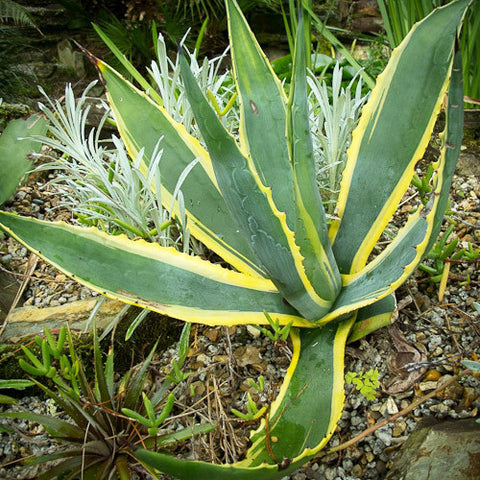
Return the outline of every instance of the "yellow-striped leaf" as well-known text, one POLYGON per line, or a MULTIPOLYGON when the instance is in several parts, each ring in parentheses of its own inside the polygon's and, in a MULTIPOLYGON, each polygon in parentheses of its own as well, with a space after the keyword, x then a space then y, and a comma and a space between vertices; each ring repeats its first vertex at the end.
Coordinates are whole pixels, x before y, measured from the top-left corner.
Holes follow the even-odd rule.
POLYGON ((334 251, 341 273, 348 274, 359 272, 364 266, 374 246, 397 207, 411 180, 416 162, 422 157, 429 140, 447 88, 453 54, 453 47, 458 26, 468 5, 468 0, 460 0, 433 12, 413 29, 394 52, 385 70, 379 77, 369 102, 363 110, 360 121, 354 132, 342 181, 338 205, 340 220, 335 223, 331 230, 334 251))
POLYGON ((211 325, 246 324, 252 323, 267 324, 264 310, 283 324, 293 321, 295 325, 307 326, 312 325, 297 314, 294 309, 286 305, 272 282, 268 280, 239 273, 177 251, 141 240, 133 241, 124 236, 111 236, 92 228, 85 229, 62 223, 51 223, 0 212, 0 226, 20 242, 77 281, 105 295, 190 322, 199 322, 211 325))

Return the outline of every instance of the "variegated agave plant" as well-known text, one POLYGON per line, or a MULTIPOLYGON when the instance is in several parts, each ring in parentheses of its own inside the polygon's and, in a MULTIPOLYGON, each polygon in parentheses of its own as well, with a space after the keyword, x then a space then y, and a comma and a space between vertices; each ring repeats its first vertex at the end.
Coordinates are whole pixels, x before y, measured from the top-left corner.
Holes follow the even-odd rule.
POLYGON ((342 411, 344 348, 348 339, 358 338, 386 323, 395 307, 393 292, 412 273, 438 234, 462 137, 462 109, 461 64, 454 52, 455 39, 469 0, 459 0, 439 9, 418 24, 394 52, 384 73, 380 77, 355 131, 343 175, 337 208, 338 220, 328 226, 316 183, 308 118, 307 87, 302 31, 299 27, 292 80, 288 99, 234 0, 227 0, 233 70, 240 102, 241 120, 238 142, 224 127, 194 80, 185 59, 181 59, 183 80, 207 150, 145 93, 138 90, 105 63, 96 61, 103 77, 119 131, 133 159, 143 149, 146 169, 159 139, 163 136, 161 161, 162 203, 169 209, 173 191, 182 172, 194 159, 198 161, 182 185, 189 231, 234 268, 228 269, 165 247, 59 223, 49 223, 1 212, 0 223, 4 230, 71 277, 108 296, 139 305, 188 322, 223 325, 268 323, 264 311, 282 324, 292 322, 293 357, 280 393, 258 430, 252 433, 251 446, 244 460, 233 465, 214 465, 199 461, 187 461, 151 451, 136 451, 138 458, 166 473, 183 479, 270 479, 283 477, 317 454, 331 437, 342 411), (430 201, 411 216, 390 244, 372 259, 372 251, 409 185, 417 161, 422 157, 448 89, 447 123, 430 201))

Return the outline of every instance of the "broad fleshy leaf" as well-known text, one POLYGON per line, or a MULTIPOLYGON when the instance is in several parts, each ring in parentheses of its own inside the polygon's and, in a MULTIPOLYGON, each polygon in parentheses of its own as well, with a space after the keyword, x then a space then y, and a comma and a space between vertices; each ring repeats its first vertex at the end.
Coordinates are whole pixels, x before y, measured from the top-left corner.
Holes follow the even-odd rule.
POLYGON ((283 324, 293 321, 297 326, 311 326, 311 323, 299 316, 295 310, 284 303, 280 294, 269 280, 250 276, 229 270, 204 260, 181 253, 171 248, 162 247, 139 240, 134 242, 122 236, 110 236, 92 228, 80 228, 61 223, 51 223, 0 212, 0 226, 19 241, 68 275, 87 286, 108 296, 190 322, 200 322, 211 325, 260 323, 268 325, 264 310, 283 324))
POLYGON ((240 128, 239 135, 242 151, 252 164, 252 170, 256 171, 263 186, 272 189, 272 198, 277 210, 286 214, 286 223, 292 231, 295 225, 292 175, 285 136, 286 122, 286 98, 281 84, 276 76, 270 63, 264 54, 235 0, 226 1, 233 71, 239 97, 240 109, 240 128))
MULTIPOLYGON (((245 236, 264 271, 268 273, 269 277, 289 303, 294 307, 308 320, 315 320, 322 317, 329 309, 331 302, 318 296, 305 274, 301 255, 292 231, 287 226, 284 213, 278 210, 275 206, 272 195, 275 190, 264 187, 249 158, 245 157, 237 146, 236 141, 225 129, 198 86, 183 55, 181 59, 182 73, 191 106, 203 137, 207 145, 218 185, 227 206, 237 223, 239 231, 245 236)), ((264 158, 261 163, 268 163, 269 158, 264 158)))
POLYGON ((12 195, 16 190, 21 180, 28 170, 32 169, 32 162, 27 159, 27 155, 32 152, 37 152, 42 148, 40 144, 28 138, 34 135, 41 135, 46 133, 47 127, 47 123, 45 119, 38 115, 33 115, 27 119, 18 119, 10 121, 0 137, 0 163, 2 179, 0 183, 0 205, 12 195), (18 139, 23 137, 23 141, 18 139))
POLYGON ((342 412, 344 399, 344 347, 351 327, 354 321, 353 316, 351 319, 335 323, 319 329, 310 329, 292 330, 291 335, 294 349, 292 361, 278 397, 272 405, 268 417, 268 427, 263 419, 260 429, 252 434, 252 446, 247 453, 245 460, 231 465, 215 465, 204 462, 180 460, 168 455, 138 449, 135 454, 145 463, 165 473, 173 475, 184 480, 236 479, 249 480, 270 480, 282 478, 292 472, 320 451, 332 435, 342 412))
POLYGON ((320 297, 332 302, 337 296, 341 288, 341 279, 331 247, 324 208, 316 180, 316 171, 312 140, 310 133, 309 112, 309 105, 307 91, 304 25, 304 21, 298 21, 298 27, 291 85, 287 111, 287 124, 286 129, 290 161, 293 173, 294 195, 294 201, 296 217, 295 234, 295 240, 304 259, 303 263, 306 275, 311 282, 313 287, 320 297))
POLYGON ((455 55, 451 76, 446 113, 446 122, 445 129, 442 135, 443 142, 441 155, 445 155, 445 166, 443 174, 441 178, 441 186, 439 202, 429 243, 426 248, 425 253, 429 252, 438 237, 447 205, 452 180, 459 155, 462 142, 464 121, 463 96, 464 94, 462 72, 462 63, 461 52, 457 51, 455 55))
MULTIPOLYGON (((361 271, 356 274, 343 276, 343 287, 330 312, 319 323, 327 322, 358 309, 369 305, 391 294, 403 283, 419 264, 422 258, 432 230, 434 216, 438 205, 440 184, 438 184, 427 207, 423 209, 419 209, 407 222, 387 248, 383 251, 361 271)), ((441 179, 444 166, 443 160, 439 166, 438 174, 441 179)))
POLYGON ((399 47, 395 49, 385 70, 379 77, 369 102, 363 109, 360 121, 354 132, 342 181, 338 204, 340 220, 333 224, 331 231, 334 253, 342 274, 350 274, 358 272, 364 267, 373 248, 409 185, 416 163, 422 156, 429 140, 447 88, 453 54, 453 47, 457 30, 469 1, 461 0, 438 9, 415 26, 399 47))
POLYGON ((382 327, 390 325, 392 322, 392 317, 396 308, 396 301, 395 296, 392 294, 366 307, 362 308, 358 311, 356 319, 348 338, 348 343, 350 343, 360 339, 382 327))
MULTIPOLYGON (((266 276, 259 267, 253 263, 253 255, 248 244, 239 233, 237 225, 232 218, 218 189, 208 153, 203 149, 198 141, 187 133, 184 127, 173 120, 164 109, 156 104, 145 94, 134 87, 107 64, 97 60, 97 65, 103 77, 107 90, 107 95, 117 123, 117 127, 132 158, 137 158, 143 148, 145 165, 149 165, 157 148, 163 151, 159 167, 161 175, 162 191, 156 193, 161 195, 163 207, 170 211, 175 188, 182 173, 196 158, 198 162, 187 175, 182 185, 182 192, 184 199, 188 225, 192 235, 240 271, 257 276, 266 276)), ((178 207, 175 203, 172 215, 178 215, 178 207)))
POLYGON ((395 52, 364 111, 350 146, 338 204, 339 219, 329 231, 334 257, 330 250, 321 203, 315 190, 302 57, 296 56, 289 102, 234 0, 226 0, 234 71, 241 109, 240 144, 224 130, 183 62, 183 72, 191 104, 209 153, 161 108, 100 61, 96 62, 104 76, 120 132, 133 158, 143 151, 146 166, 158 147, 164 151, 161 164, 163 205, 169 208, 178 179, 187 166, 199 160, 182 185, 191 233, 243 273, 238 273, 166 248, 58 223, 52 224, 0 212, 0 227, 77 280, 109 296, 155 310, 180 319, 211 324, 267 323, 263 310, 284 324, 291 320, 295 326, 311 327, 326 324, 321 328, 292 329, 293 358, 280 393, 255 433, 245 460, 232 465, 218 465, 177 459, 168 455, 140 450, 134 453, 147 464, 181 479, 276 479, 285 476, 316 455, 332 435, 341 413, 343 398, 343 363, 345 343, 388 321, 394 306, 393 292, 417 266, 439 225, 461 137, 460 114, 455 105, 461 105, 460 80, 454 68, 448 113, 447 136, 436 169, 431 200, 408 220, 388 247, 371 260, 372 250, 411 181, 415 163, 423 154, 449 83, 456 32, 469 1, 459 0, 432 13, 411 32, 395 52))

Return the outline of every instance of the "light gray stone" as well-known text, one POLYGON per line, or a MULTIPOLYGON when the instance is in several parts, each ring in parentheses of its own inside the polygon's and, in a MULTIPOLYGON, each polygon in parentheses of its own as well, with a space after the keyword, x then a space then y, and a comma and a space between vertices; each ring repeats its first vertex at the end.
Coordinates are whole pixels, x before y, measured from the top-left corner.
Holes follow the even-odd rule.
POLYGON ((457 170, 456 170, 459 175, 472 175, 480 177, 480 163, 476 155, 468 153, 462 153, 458 160, 457 166, 457 170))

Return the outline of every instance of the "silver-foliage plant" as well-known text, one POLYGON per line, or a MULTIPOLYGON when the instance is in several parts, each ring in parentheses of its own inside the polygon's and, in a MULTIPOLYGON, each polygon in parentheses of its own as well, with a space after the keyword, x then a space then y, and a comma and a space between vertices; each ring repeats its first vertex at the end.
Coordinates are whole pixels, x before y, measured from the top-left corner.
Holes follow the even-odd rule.
POLYGON ((355 77, 346 87, 342 86, 343 70, 338 63, 334 67, 331 87, 312 74, 307 77, 307 81, 310 88, 310 122, 314 151, 316 158, 317 179, 327 215, 332 218, 339 191, 341 176, 347 157, 346 152, 350 143, 352 132, 358 121, 362 106, 366 102, 368 95, 362 95, 362 79, 355 77))
MULTIPOLYGON (((98 126, 88 132, 87 121, 91 106, 89 94, 96 82, 92 82, 77 100, 71 86, 66 86, 64 104, 50 100, 44 92, 48 105, 40 104, 40 108, 50 121, 50 135, 38 137, 42 143, 63 154, 59 157, 38 166, 36 170, 57 170, 51 182, 62 195, 60 205, 75 213, 78 222, 93 224, 110 233, 126 233, 130 238, 141 237, 164 246, 173 246, 185 252, 192 248, 198 253, 201 248, 190 236, 185 224, 184 209, 180 208, 180 218, 172 219, 161 203, 161 180, 158 166, 162 156, 161 137, 158 142, 155 158, 146 170, 140 167, 143 151, 134 159, 129 158, 123 140, 114 135, 107 141, 101 139, 104 123, 111 120, 109 106, 102 101, 105 113, 98 126)), ((307 78, 310 89, 310 117, 318 183, 324 199, 327 213, 332 217, 351 134, 356 124, 364 101, 361 79, 342 87, 342 69, 337 64, 334 68, 331 87, 312 74, 307 78)), ((157 61, 153 61, 148 71, 155 87, 164 103, 163 107, 174 120, 184 125, 187 131, 203 144, 181 78, 178 58, 174 61, 168 57, 163 36, 159 35, 157 46, 157 61)), ((191 70, 203 91, 207 92, 224 124, 231 133, 238 132, 239 108, 235 98, 235 88, 230 70, 221 68, 228 51, 220 56, 213 59, 198 60, 195 53, 187 53, 191 70)), ((179 179, 176 197, 181 205, 183 201, 181 185, 188 172, 188 167, 179 179)))
POLYGON ((168 235, 168 230, 163 227, 168 220, 167 215, 161 206, 160 200, 154 196, 151 187, 160 187, 160 179, 156 167, 161 157, 160 148, 152 165, 145 173, 138 168, 139 160, 129 161, 123 141, 113 135, 108 143, 100 139, 102 128, 107 119, 108 111, 104 115, 98 127, 87 132, 87 119, 90 109, 88 103, 88 94, 95 83, 90 84, 77 101, 70 85, 66 86, 64 108, 59 101, 49 101, 49 107, 40 103, 40 108, 50 121, 50 135, 38 138, 46 145, 64 154, 59 158, 52 158, 51 162, 39 166, 36 170, 47 170, 54 169, 58 171, 51 183, 55 185, 62 194, 63 198, 61 205, 73 210, 81 222, 92 223, 111 233, 119 228, 131 237, 140 236, 151 240, 156 239, 164 246, 168 246, 172 239, 168 235))

